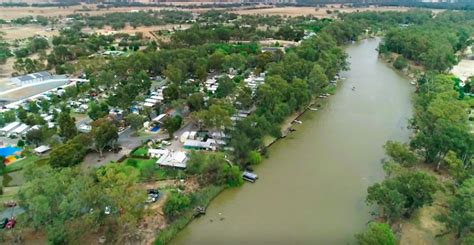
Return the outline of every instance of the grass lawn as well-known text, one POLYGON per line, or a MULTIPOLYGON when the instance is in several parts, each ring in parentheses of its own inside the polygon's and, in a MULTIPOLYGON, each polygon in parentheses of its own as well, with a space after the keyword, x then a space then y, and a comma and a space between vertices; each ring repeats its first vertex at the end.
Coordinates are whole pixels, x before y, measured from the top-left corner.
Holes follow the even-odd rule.
POLYGON ((128 158, 125 162, 127 164, 133 166, 132 164, 128 164, 127 162, 132 159, 136 161, 137 163, 135 167, 141 172, 143 171, 147 171, 150 165, 155 167, 154 168, 155 174, 157 180, 161 180, 165 179, 174 178, 180 170, 167 169, 160 167, 156 166, 156 161, 158 160, 154 158, 150 159, 128 158))
POLYGON ((141 147, 137 149, 133 152, 132 153, 131 155, 134 156, 146 156, 148 152, 149 151, 145 148, 141 147))
POLYGON ((10 164, 5 167, 5 172, 7 173, 20 170, 23 169, 24 166, 39 159, 39 157, 35 155, 28 155, 30 156, 26 156, 24 159, 18 160, 10 164))

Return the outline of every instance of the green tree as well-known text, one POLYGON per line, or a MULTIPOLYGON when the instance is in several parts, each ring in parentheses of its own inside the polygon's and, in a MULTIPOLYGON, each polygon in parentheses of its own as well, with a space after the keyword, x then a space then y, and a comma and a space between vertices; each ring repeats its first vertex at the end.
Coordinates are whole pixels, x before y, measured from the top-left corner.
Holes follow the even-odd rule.
POLYGON ((216 81, 218 82, 218 86, 216 90, 216 96, 219 98, 223 98, 227 96, 232 93, 235 87, 235 85, 233 81, 227 76, 225 76, 220 78, 216 81))
POLYGON ((18 119, 22 122, 25 122, 28 116, 28 114, 24 108, 23 107, 19 107, 17 111, 17 115, 18 119))
POLYGON ((410 216, 416 209, 426 205, 430 205, 433 200, 433 194, 437 191, 438 185, 434 177, 424 172, 418 171, 404 171, 394 177, 385 180, 381 183, 376 183, 368 188, 367 204, 377 204, 382 210, 382 216, 392 222, 404 215, 410 216))
POLYGON ((387 141, 384 147, 386 154, 394 161, 406 167, 412 166, 417 163, 417 158, 415 154, 409 150, 408 146, 395 141, 387 141))
POLYGON ((143 116, 137 114, 131 113, 125 117, 125 121, 135 130, 137 130, 143 127, 143 124, 145 120, 143 116))
POLYGON ((365 245, 371 245, 375 244, 380 245, 394 245, 396 244, 396 240, 394 235, 390 228, 387 224, 383 223, 370 222, 367 229, 365 232, 356 235, 356 239, 358 243, 358 244, 365 245))
POLYGON ((458 189, 455 194, 448 202, 448 213, 440 217, 442 221, 446 223, 447 228, 455 232, 457 238, 459 238, 464 234, 466 234, 474 229, 474 178, 472 177, 465 180, 462 184, 458 189))
POLYGON ((190 95, 187 100, 187 104, 191 112, 200 110, 205 107, 204 97, 202 93, 194 93, 190 95))
POLYGON ((29 144, 33 144, 37 146, 41 144, 45 139, 45 135, 41 129, 30 129, 26 134, 26 140, 29 144))
POLYGON ((219 71, 221 71, 225 60, 225 54, 219 51, 215 51, 210 57, 209 55, 208 64, 209 68, 212 69, 219 71))
POLYGON ((84 157, 86 152, 84 146, 76 144, 67 143, 54 147, 49 155, 49 162, 50 166, 54 168, 69 167, 74 166, 78 164, 82 161, 84 157))
POLYGON ((472 165, 472 163, 468 163, 465 165, 462 160, 458 158, 456 153, 452 151, 449 151, 446 155, 443 160, 445 165, 446 165, 450 175, 454 178, 457 183, 461 183, 465 180, 471 176, 474 176, 474 169, 472 165))
POLYGON ((259 152, 257 151, 250 151, 248 156, 248 160, 251 165, 257 165, 261 163, 262 162, 262 158, 259 152))
POLYGON ((208 110, 202 110, 198 112, 197 117, 204 127, 214 130, 220 130, 226 127, 227 127, 231 126, 232 122, 230 118, 230 113, 224 106, 215 104, 210 106, 208 110))
POLYGON ((174 133, 175 132, 180 129, 182 122, 182 118, 179 116, 176 116, 172 117, 167 117, 164 121, 162 125, 162 126, 168 133, 170 138, 172 138, 174 133))
POLYGON ((103 153, 103 150, 107 147, 113 147, 119 138, 118 131, 117 127, 113 123, 106 119, 100 119, 92 122, 92 129, 91 134, 94 141, 96 149, 99 153, 101 157, 103 153))
POLYGON ((397 70, 401 70, 405 69, 408 65, 406 59, 402 56, 398 56, 396 60, 394 61, 393 65, 397 70))
POLYGON ((35 114, 39 112, 39 108, 35 101, 30 101, 28 104, 28 108, 31 113, 35 113, 35 114))
POLYGON ((139 189, 135 184, 138 178, 137 170, 131 169, 124 165, 118 164, 109 164, 92 173, 84 172, 78 168, 71 168, 53 169, 47 165, 39 165, 33 164, 26 169, 25 176, 26 181, 19 193, 19 200, 26 213, 23 226, 32 227, 36 230, 45 229, 48 243, 57 244, 72 243, 87 234, 92 230, 100 229, 100 227, 114 227, 113 231, 117 234, 129 236, 135 232, 137 225, 143 214, 143 203, 145 199, 145 192, 139 189), (113 215, 103 214, 106 206, 111 207, 113 215))
POLYGON ((15 122, 13 121, 15 121, 17 117, 14 110, 9 110, 11 111, 7 111, 3 113, 4 119, 5 119, 5 123, 15 122))
POLYGON ((184 76, 182 70, 172 65, 168 65, 166 69, 166 70, 163 71, 163 73, 168 79, 174 83, 179 83, 183 81, 184 80, 184 76))
POLYGON ((252 99, 252 93, 251 89, 245 86, 242 86, 237 88, 236 97, 236 102, 235 100, 236 108, 239 109, 247 109, 251 107, 253 102, 252 99))
POLYGON ((91 119, 96 120, 100 118, 102 118, 109 114, 109 110, 107 104, 103 103, 98 104, 94 102, 92 102, 89 107, 89 110, 88 114, 91 119))
POLYGON ((75 124, 75 120, 74 118, 70 116, 69 112, 67 110, 63 110, 59 115, 58 119, 59 131, 59 135, 63 137, 64 137, 65 141, 66 141, 72 138, 77 135, 78 132, 75 124))
POLYGON ((191 202, 189 197, 176 191, 171 191, 170 194, 163 207, 163 211, 165 216, 168 221, 172 221, 182 213, 190 207, 191 202))
POLYGON ((163 93, 164 101, 168 103, 179 98, 180 90, 179 91, 179 86, 175 84, 170 84, 170 85, 163 89, 163 93))

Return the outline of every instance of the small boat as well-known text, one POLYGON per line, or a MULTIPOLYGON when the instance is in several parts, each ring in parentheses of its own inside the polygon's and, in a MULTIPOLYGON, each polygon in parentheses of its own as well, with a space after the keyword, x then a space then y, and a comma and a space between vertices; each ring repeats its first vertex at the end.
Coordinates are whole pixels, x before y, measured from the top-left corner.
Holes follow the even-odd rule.
POLYGON ((418 84, 414 81, 411 81, 410 83, 411 85, 415 85, 418 84))
POLYGON ((308 107, 308 110, 315 111, 317 111, 319 109, 317 108, 308 107))
POLYGON ((244 171, 242 175, 242 178, 247 181, 254 183, 258 178, 258 175, 255 174, 247 171, 244 171))
POLYGON ((295 119, 293 122, 293 123, 302 124, 302 121, 298 120, 295 119))

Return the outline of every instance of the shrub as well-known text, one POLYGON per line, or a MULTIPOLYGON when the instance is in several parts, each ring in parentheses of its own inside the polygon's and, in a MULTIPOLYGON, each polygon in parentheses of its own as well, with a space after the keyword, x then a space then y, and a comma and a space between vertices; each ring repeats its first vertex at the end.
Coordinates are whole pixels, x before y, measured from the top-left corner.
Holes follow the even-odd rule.
POLYGON ((393 233, 388 225, 384 223, 376 223, 374 222, 369 224, 368 228, 365 232, 356 235, 356 239, 358 243, 358 244, 365 245, 370 245, 374 244, 383 245, 394 245, 395 243, 395 237, 393 233))
POLYGON ((398 56, 396 60, 394 61, 393 65, 397 70, 401 70, 405 69, 408 65, 406 59, 401 56, 398 56))
POLYGON ((134 167, 136 168, 138 164, 138 161, 135 159, 128 159, 126 162, 127 165, 130 166, 134 167))
POLYGON ((187 196, 180 193, 176 191, 172 191, 169 197, 166 201, 164 205, 163 210, 165 216, 168 221, 171 221, 177 218, 179 214, 180 214, 190 207, 190 198, 187 196))

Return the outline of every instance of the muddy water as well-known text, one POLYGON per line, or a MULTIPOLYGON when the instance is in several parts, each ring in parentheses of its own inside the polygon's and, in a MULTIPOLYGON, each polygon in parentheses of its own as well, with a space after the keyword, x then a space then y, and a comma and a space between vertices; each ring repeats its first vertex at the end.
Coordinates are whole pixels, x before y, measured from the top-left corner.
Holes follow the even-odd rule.
POLYGON ((346 50, 350 57, 350 71, 344 72, 345 81, 339 84, 338 92, 324 103, 319 111, 309 111, 300 119, 304 123, 295 127, 297 131, 273 145, 269 151, 270 157, 255 169, 260 178, 256 183, 226 191, 213 200, 206 215, 194 221, 173 240, 172 244, 347 244, 354 243, 354 234, 363 230, 367 221, 371 218, 369 209, 364 203, 367 186, 383 178, 383 171, 380 162, 384 155, 382 146, 388 139, 404 141, 408 140, 407 121, 411 114, 411 96, 413 89, 407 80, 400 76, 377 58, 378 38, 364 41, 348 46, 346 50))

